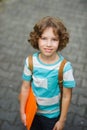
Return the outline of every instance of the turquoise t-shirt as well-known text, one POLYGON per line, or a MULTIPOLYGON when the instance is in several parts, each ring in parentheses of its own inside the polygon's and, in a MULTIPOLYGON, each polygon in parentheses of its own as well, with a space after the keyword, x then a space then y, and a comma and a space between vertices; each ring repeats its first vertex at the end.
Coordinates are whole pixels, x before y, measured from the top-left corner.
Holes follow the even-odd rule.
MULTIPOLYGON (((39 56, 38 58, 39 53, 35 53, 34 55, 33 53, 33 74, 30 70, 28 66, 29 65, 28 61, 28 57, 26 58, 24 68, 23 74, 22 76, 23 80, 27 81, 31 81, 32 87, 34 94, 36 97, 37 104, 38 108, 37 113, 38 114, 45 116, 49 118, 53 118, 58 116, 60 113, 60 90, 58 82, 58 71, 61 63, 64 58, 63 56, 59 54, 59 60, 53 64, 44 64, 44 63, 40 61, 39 56)), ((70 62, 67 62, 64 67, 63 74, 63 87, 70 88, 76 87, 75 86, 75 81, 73 75, 73 71, 72 66, 70 62)))

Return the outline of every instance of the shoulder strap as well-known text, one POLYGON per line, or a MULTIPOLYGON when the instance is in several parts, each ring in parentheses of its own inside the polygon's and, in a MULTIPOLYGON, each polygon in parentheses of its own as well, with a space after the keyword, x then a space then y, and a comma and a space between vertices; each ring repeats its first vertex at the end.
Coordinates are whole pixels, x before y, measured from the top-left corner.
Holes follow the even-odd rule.
POLYGON ((28 60, 28 64, 29 68, 31 71, 32 73, 33 69, 33 60, 32 55, 29 55, 28 60))
POLYGON ((63 85, 63 71, 64 65, 65 65, 67 61, 64 59, 61 64, 59 70, 59 85, 62 93, 63 85))
MULTIPOLYGON (((59 70, 59 85, 61 94, 60 103, 60 111, 62 108, 62 101, 63 89, 63 70, 64 66, 67 61, 64 59, 61 64, 59 70)), ((61 115, 61 112, 60 113, 61 115)))

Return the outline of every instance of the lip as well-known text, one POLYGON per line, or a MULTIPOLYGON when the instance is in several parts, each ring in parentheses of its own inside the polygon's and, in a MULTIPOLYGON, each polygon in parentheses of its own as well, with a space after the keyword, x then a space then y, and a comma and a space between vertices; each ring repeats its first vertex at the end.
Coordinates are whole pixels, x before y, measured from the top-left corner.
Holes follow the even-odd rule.
POLYGON ((47 52, 51 52, 53 50, 49 48, 45 48, 43 49, 47 52))

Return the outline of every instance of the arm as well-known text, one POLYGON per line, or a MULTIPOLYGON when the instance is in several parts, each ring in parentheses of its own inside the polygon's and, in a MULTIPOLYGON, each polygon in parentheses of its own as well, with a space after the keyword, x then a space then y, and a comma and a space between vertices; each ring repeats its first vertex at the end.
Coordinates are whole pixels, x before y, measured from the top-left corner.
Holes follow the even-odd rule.
POLYGON ((21 88, 21 94, 20 107, 20 111, 21 119, 24 124, 25 126, 26 124, 26 120, 25 111, 25 107, 28 96, 29 92, 30 82, 26 81, 23 81, 21 88))
POLYGON ((70 88, 64 88, 63 86, 63 93, 62 102, 62 106, 61 115, 59 121, 57 121, 57 123, 55 125, 53 130, 62 130, 63 129, 66 118, 69 107, 72 95, 72 89, 70 88))

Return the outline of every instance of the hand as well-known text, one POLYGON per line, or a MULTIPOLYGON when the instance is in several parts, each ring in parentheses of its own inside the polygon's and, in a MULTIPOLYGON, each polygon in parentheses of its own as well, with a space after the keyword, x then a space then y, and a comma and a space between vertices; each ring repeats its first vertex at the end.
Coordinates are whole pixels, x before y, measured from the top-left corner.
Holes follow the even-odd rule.
POLYGON ((21 119, 24 125, 26 126, 26 116, 24 112, 22 115, 21 113, 21 119))
POLYGON ((63 130, 64 126, 64 122, 58 121, 57 121, 53 129, 54 130, 63 130))

